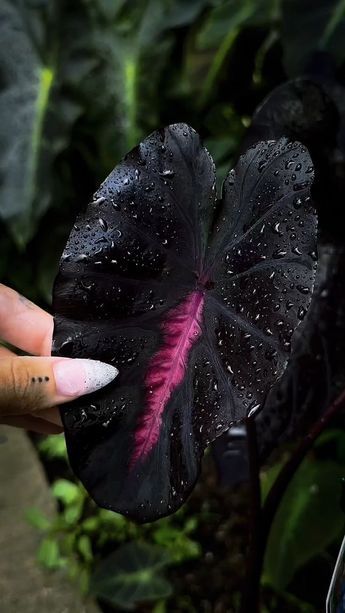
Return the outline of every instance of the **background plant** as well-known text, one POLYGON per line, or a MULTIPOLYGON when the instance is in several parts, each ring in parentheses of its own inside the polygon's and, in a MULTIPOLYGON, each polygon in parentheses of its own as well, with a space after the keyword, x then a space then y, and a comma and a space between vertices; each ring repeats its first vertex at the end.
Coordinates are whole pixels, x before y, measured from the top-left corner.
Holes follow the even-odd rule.
MULTIPOLYGON (((160 126, 182 120, 190 123, 203 137, 219 169, 219 183, 233 162, 256 105, 277 85, 304 72, 317 53, 330 52, 339 80, 344 78, 345 49, 343 43, 345 24, 345 6, 343 0, 243 0, 144 0, 134 3, 124 0, 3 0, 1 7, 0 100, 0 279, 48 309, 59 256, 75 217, 113 166, 140 138, 160 126)), ((181 611, 237 610, 243 573, 247 531, 248 492, 241 486, 225 493, 216 486, 211 455, 207 459, 203 480, 189 503, 178 515, 141 529, 119 516, 95 508, 68 470, 61 438, 42 442, 42 456, 52 480, 52 491, 59 505, 59 517, 51 524, 36 510, 29 511, 30 519, 42 532, 43 538, 38 557, 49 569, 59 568, 77 580, 85 592, 90 587, 104 598, 106 588, 117 608, 125 603, 118 589, 98 575, 102 589, 89 580, 102 560, 123 547, 137 546, 143 569, 133 567, 129 578, 120 573, 123 583, 139 589, 131 606, 150 598, 162 612, 167 601, 181 611)), ((323 598, 342 529, 343 517, 339 502, 344 461, 344 439, 341 420, 335 429, 324 435, 301 467, 284 498, 271 531, 264 575, 264 600, 268 611, 323 611, 323 598), (312 587, 305 579, 312 576, 312 587)), ((262 474, 263 490, 283 462, 285 448, 262 474)))

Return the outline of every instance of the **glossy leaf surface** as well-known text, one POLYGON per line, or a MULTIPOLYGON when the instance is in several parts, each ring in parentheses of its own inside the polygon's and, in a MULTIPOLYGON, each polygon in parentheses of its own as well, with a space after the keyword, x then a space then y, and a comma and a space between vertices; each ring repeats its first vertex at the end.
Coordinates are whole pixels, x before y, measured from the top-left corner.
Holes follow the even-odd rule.
POLYGON ((308 427, 335 399, 345 385, 343 358, 345 346, 345 302, 343 288, 345 257, 343 242, 344 229, 343 196, 345 185, 344 108, 344 90, 334 79, 312 76, 287 82, 273 90, 254 113, 253 121, 244 140, 245 148, 262 139, 277 139, 283 135, 301 142, 308 148, 315 168, 315 181, 312 188, 313 201, 318 212, 319 222, 318 269, 311 307, 298 333, 288 368, 278 385, 270 392, 264 407, 256 419, 260 452, 263 459, 281 442, 294 439, 308 427))
POLYGON ((203 452, 208 443, 235 422, 260 409, 271 386, 282 373, 288 358, 293 334, 309 306, 314 281, 316 218, 309 194, 314 168, 304 146, 284 140, 260 143, 244 154, 225 180, 222 201, 216 201, 214 164, 194 131, 184 124, 176 124, 151 135, 129 154, 101 186, 86 211, 78 218, 63 254, 54 297, 55 318, 54 355, 89 357, 116 364, 121 372, 115 382, 93 396, 83 397, 62 412, 67 434, 67 443, 72 466, 98 504, 145 522, 175 511, 188 496, 197 478, 203 452))

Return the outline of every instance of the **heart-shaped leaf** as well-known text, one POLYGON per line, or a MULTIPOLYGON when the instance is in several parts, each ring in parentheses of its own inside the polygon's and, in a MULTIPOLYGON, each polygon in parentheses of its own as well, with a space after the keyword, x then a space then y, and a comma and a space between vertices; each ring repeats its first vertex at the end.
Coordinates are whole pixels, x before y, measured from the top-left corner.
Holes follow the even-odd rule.
POLYGON ((91 592, 99 598, 116 607, 127 610, 134 610, 139 603, 156 600, 160 598, 167 598, 172 592, 171 586, 162 573, 163 569, 171 563, 171 559, 166 550, 160 547, 137 542, 131 542, 123 545, 100 562, 91 578, 91 592))
POLYGON ((54 355, 95 358, 118 365, 120 374, 115 382, 92 396, 81 399, 62 411, 71 465, 97 503, 141 521, 150 521, 176 510, 188 496, 197 478, 204 448, 235 422, 260 409, 270 388, 286 367, 293 333, 308 309, 314 281, 315 265, 316 216, 308 195, 313 173, 309 154, 302 145, 284 140, 258 143, 243 156, 225 181, 222 201, 216 200, 214 164, 195 131, 183 124, 173 125, 152 134, 120 163, 101 186, 86 211, 77 220, 64 251, 54 293, 55 324, 54 355))

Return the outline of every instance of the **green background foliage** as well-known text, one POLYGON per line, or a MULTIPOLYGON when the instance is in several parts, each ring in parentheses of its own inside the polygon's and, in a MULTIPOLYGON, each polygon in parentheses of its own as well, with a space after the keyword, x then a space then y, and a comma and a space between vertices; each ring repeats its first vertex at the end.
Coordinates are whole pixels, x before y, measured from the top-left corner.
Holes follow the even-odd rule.
MULTIPOLYGON (((149 132, 169 123, 187 121, 201 134, 216 162, 219 185, 235 159, 240 143, 255 107, 276 85, 307 70, 308 64, 316 52, 330 52, 337 66, 344 65, 345 0, 77 0, 1 0, 0 17, 0 279, 49 309, 52 285, 62 249, 76 215, 92 197, 93 192, 124 154, 149 132)), ((89 589, 116 607, 135 608, 137 601, 155 601, 157 613, 163 613, 171 591, 177 592, 174 605, 180 611, 199 611, 195 604, 202 589, 192 583, 199 572, 199 582, 223 598, 217 610, 235 611, 244 564, 243 552, 247 526, 243 527, 243 494, 235 494, 225 506, 206 475, 202 492, 174 516, 140 529, 119 515, 97 509, 68 471, 64 441, 59 437, 41 442, 42 458, 55 474, 52 490, 60 509, 57 519, 50 523, 36 508, 28 511, 29 520, 43 533, 38 558, 48 569, 59 569, 76 579, 84 592, 89 589), (184 573, 193 587, 190 594, 183 593, 184 573), (220 568, 214 575, 210 561, 220 568)), ((297 582, 306 568, 316 574, 322 559, 330 573, 336 550, 332 549, 343 527, 343 515, 339 509, 340 479, 343 473, 345 444, 342 433, 335 431, 302 466, 291 485, 273 525, 265 567, 266 611, 296 612, 324 610, 313 590, 303 590, 297 582), (332 450, 323 458, 321 447, 332 450)), ((279 463, 263 473, 263 489, 277 470, 279 463)))
POLYGON ((0 102, 0 233, 0 275, 3 281, 15 286, 34 300, 49 304, 52 284, 61 251, 76 213, 86 204, 99 184, 124 154, 149 132, 170 122, 188 121, 200 132, 216 161, 220 182, 233 161, 239 142, 256 104, 277 84, 289 76, 302 73, 315 50, 330 50, 340 64, 345 56, 343 43, 345 3, 340 0, 296 2, 292 0, 142 0, 136 2, 122 0, 3 0, 1 5, 0 102))

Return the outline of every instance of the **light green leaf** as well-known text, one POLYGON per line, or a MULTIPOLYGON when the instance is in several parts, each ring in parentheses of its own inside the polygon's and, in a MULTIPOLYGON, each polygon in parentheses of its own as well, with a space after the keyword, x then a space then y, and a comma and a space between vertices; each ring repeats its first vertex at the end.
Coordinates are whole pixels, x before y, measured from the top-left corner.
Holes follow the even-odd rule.
POLYGON ((344 469, 334 462, 324 462, 307 459, 303 463, 291 483, 282 501, 272 526, 265 558, 265 579, 271 583, 277 590, 285 590, 297 570, 316 555, 323 552, 342 532, 344 521, 343 513, 340 508, 341 480, 345 473, 344 469))
POLYGON ((100 529, 101 522, 100 521, 98 517, 99 516, 92 516, 87 518, 83 521, 82 526, 83 531, 84 531, 91 534, 95 532, 100 529))
POLYGON ((41 531, 45 531, 49 529, 51 522, 39 509, 35 508, 31 508, 26 511, 25 515, 27 520, 30 524, 36 528, 41 531))
POLYGON ((55 435, 47 436, 40 441, 38 447, 41 453, 45 455, 49 459, 67 459, 67 452, 65 438, 63 434, 59 435, 55 435))
POLYGON ((93 554, 92 549, 91 542, 90 538, 86 535, 84 534, 79 537, 77 542, 77 546, 78 550, 79 551, 86 562, 91 562, 93 559, 93 554))
POLYGON ((55 569, 60 567, 61 563, 59 548, 57 540, 51 537, 48 537, 43 540, 39 548, 37 556, 40 563, 44 566, 49 569, 55 569))
POLYGON ((55 497, 66 505, 73 505, 81 501, 85 498, 84 490, 80 487, 72 482, 64 479, 59 479, 53 483, 52 488, 52 492, 55 497))
POLYGON ((78 524, 83 511, 83 499, 80 499, 76 502, 68 505, 65 509, 63 515, 64 519, 66 523, 72 526, 78 524))

